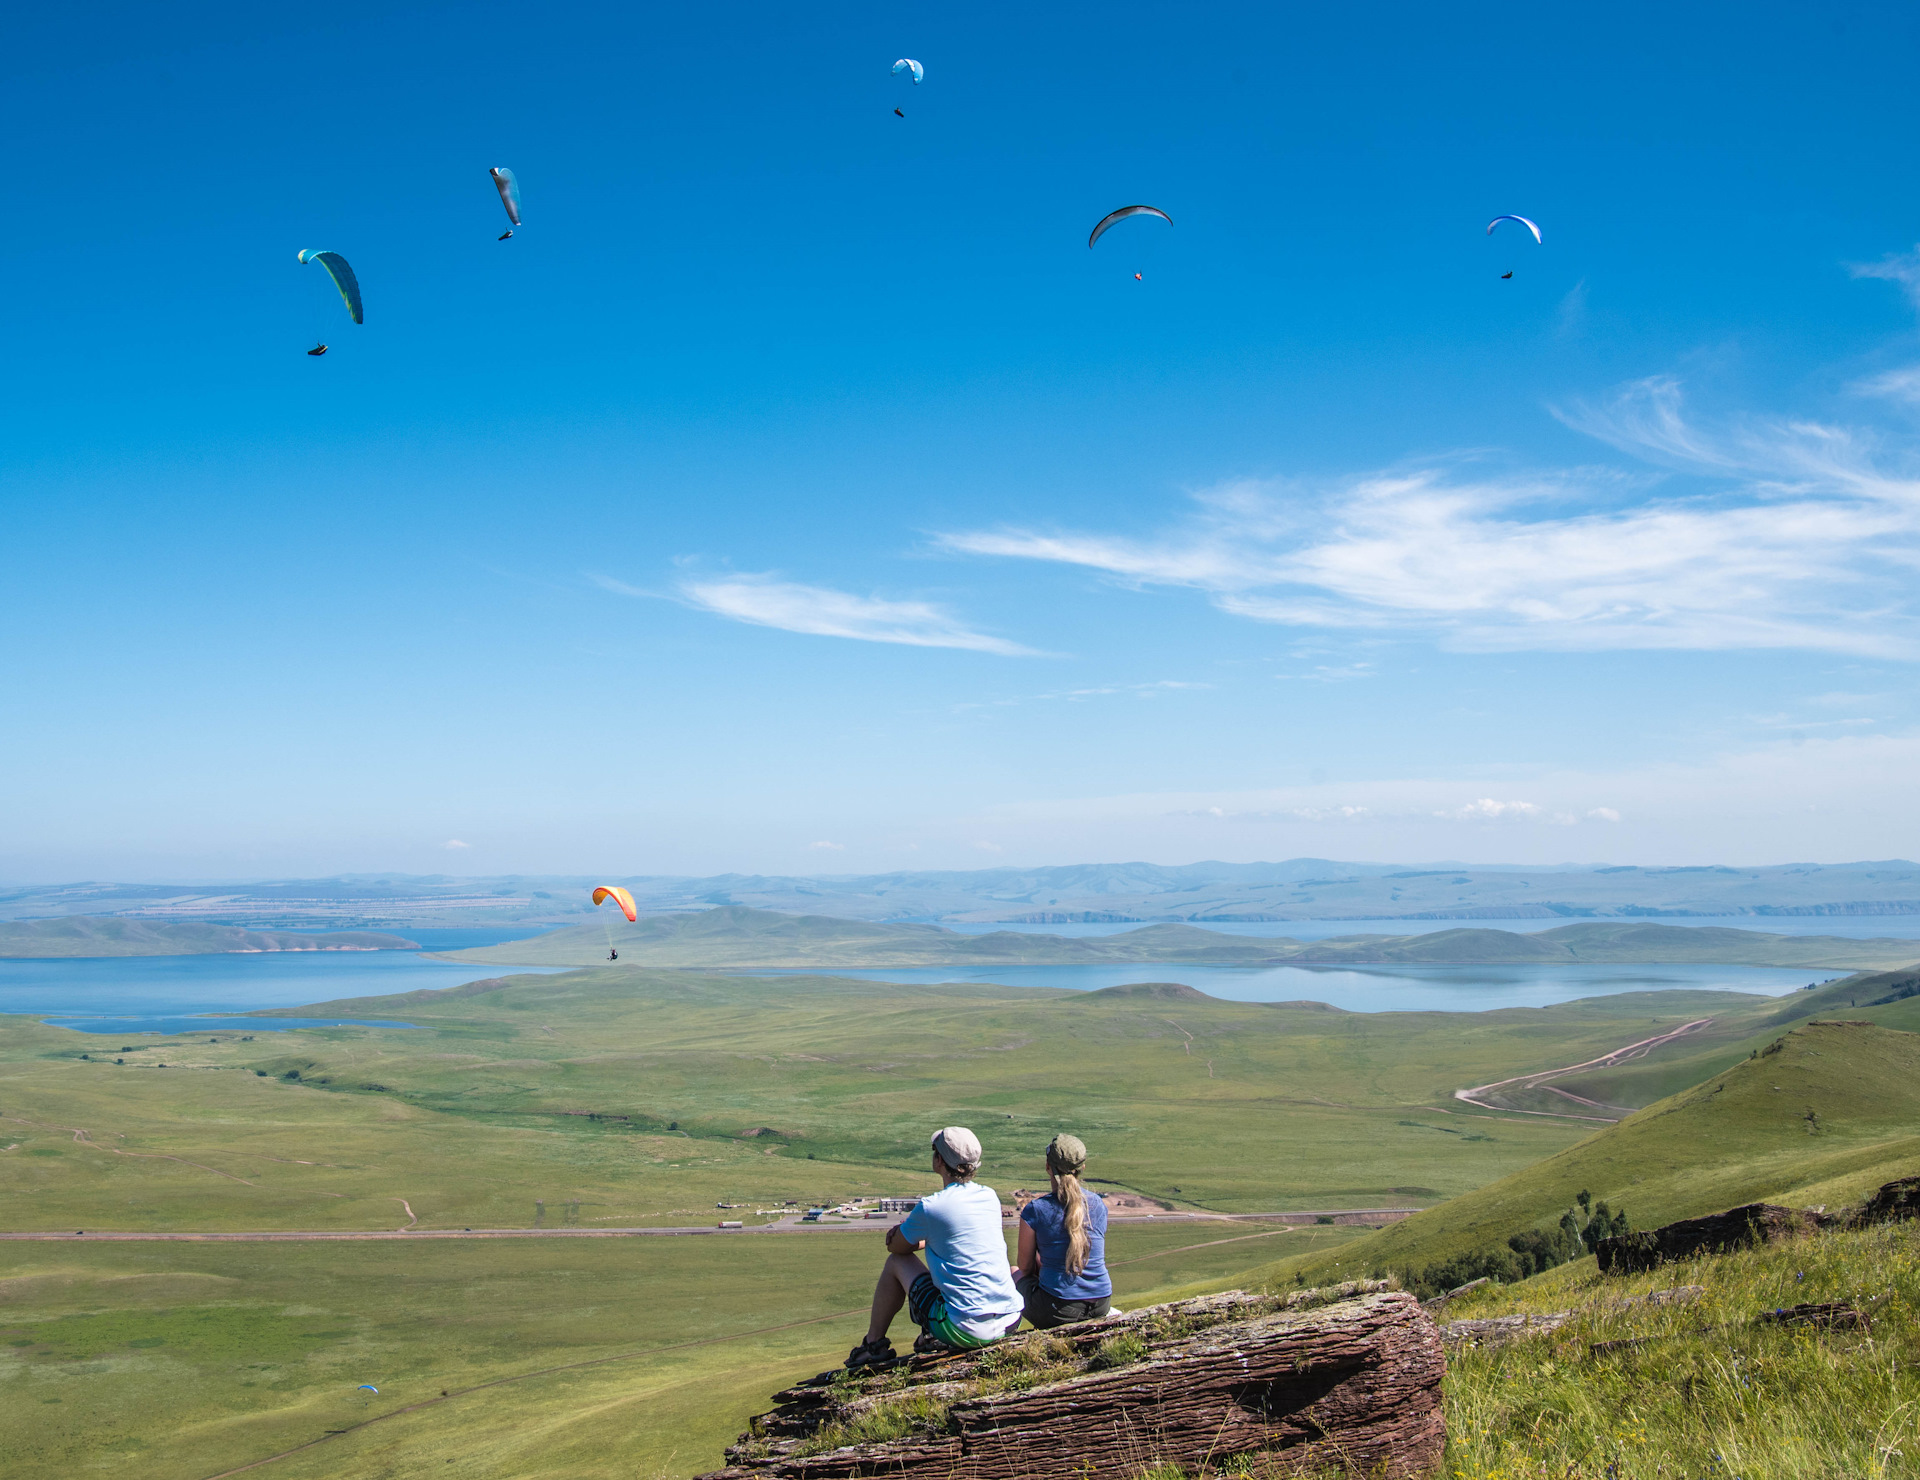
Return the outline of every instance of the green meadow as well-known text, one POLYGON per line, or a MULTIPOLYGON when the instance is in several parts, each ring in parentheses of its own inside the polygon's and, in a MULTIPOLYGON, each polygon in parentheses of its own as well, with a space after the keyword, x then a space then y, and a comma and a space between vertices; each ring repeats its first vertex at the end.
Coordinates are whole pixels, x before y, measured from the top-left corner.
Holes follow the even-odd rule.
MULTIPOLYGON (((771 1391, 840 1361, 859 1339, 882 1249, 879 1230, 656 1238, 246 1243, 0 1244, 0 1448, 9 1480, 105 1472, 161 1480, 196 1480, 318 1440, 268 1468, 274 1476, 655 1476, 708 1470, 771 1391)), ((1249 1230, 1244 1223, 1116 1226, 1109 1247, 1120 1305, 1162 1289, 1231 1281, 1259 1248, 1348 1239, 1350 1229, 1249 1230)))
MULTIPOLYGON (((1237 1004, 1168 984, 1079 993, 967 984, 907 986, 823 977, 744 979, 620 966, 298 1009, 397 1024, 117 1041, 0 1019, 0 1192, 7 1231, 606 1229, 768 1220, 793 1203, 929 1189, 925 1137, 947 1122, 973 1125, 987 1147, 983 1179, 1004 1193, 1042 1183, 1041 1147, 1063 1128, 1090 1143, 1092 1177, 1192 1213, 1420 1206, 1432 1210, 1384 1228, 1116 1221, 1110 1242, 1122 1304, 1187 1291, 1404 1267, 1553 1218, 1579 1185, 1626 1205, 1638 1226, 1760 1195, 1835 1201, 1911 1166, 1920 1134, 1920 997, 1881 1003, 1890 979, 1858 978, 1781 1001, 1721 992, 1635 994, 1476 1014, 1350 1014, 1314 1004, 1237 1004), (1580 1072, 1581 1096, 1641 1111, 1618 1124, 1463 1104, 1454 1091, 1590 1060, 1705 1018, 1707 1026, 1626 1062, 1580 1072), (1842 1009, 1860 1028, 1809 1024, 1842 1009)), ((0 1242, 0 1441, 10 1477, 98 1471, 198 1480, 271 1456, 270 1475, 681 1476, 704 1470, 775 1387, 839 1360, 858 1337, 879 1251, 877 1229, 676 1237, 150 1243, 80 1240, 0 1242)))

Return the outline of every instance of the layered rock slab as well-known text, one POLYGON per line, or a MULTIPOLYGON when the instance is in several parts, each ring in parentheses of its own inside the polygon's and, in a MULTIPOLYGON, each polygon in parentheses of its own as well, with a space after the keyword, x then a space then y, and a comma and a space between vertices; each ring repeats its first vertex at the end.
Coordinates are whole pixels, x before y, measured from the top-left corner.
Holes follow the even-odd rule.
POLYGON ((780 1407, 760 1417, 728 1454, 731 1464, 701 1480, 853 1480, 874 1475, 916 1480, 1021 1480, 1041 1475, 1128 1476, 1169 1463, 1193 1471, 1237 1460, 1254 1473, 1275 1476, 1330 1470, 1390 1477, 1422 1477, 1438 1470, 1446 1437, 1440 1392, 1445 1365, 1438 1329, 1412 1296, 1375 1283, 1270 1298, 1234 1292, 1011 1338, 982 1352, 909 1362, 868 1377, 830 1374, 775 1395, 780 1407))

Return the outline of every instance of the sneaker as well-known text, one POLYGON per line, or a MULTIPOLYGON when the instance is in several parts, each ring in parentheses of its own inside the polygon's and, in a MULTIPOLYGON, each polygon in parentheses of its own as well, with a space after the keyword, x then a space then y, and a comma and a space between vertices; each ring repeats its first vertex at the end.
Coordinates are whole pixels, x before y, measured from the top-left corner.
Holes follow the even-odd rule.
POLYGON ((927 1356, 943 1356, 952 1354, 957 1349, 930 1333, 924 1331, 916 1338, 913 1349, 916 1355, 927 1356))
POLYGON ((889 1364, 897 1359, 889 1337, 883 1336, 872 1340, 865 1340, 851 1351, 844 1365, 847 1369, 854 1370, 866 1367, 889 1364))

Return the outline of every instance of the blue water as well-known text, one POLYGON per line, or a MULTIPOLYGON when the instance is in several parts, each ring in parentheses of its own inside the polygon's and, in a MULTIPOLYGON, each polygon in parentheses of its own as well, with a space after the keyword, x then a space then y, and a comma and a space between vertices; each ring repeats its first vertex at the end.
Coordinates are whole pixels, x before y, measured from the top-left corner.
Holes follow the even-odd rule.
MULTIPOLYGON (((1373 919, 1230 922, 1209 921, 1183 922, 1226 935, 1316 941, 1336 936, 1364 934, 1414 935, 1466 928, 1488 928, 1517 933, 1533 933, 1582 922, 1581 918, 1552 917, 1517 919, 1445 919, 1439 920, 1373 919)), ((1648 923, 1692 928, 1714 926, 1785 935, 1827 935, 1850 939, 1920 939, 1920 915, 1891 916, 1795 917, 1738 916, 1673 918, 1603 917, 1607 923, 1648 923)), ((1146 921, 1047 925, 945 922, 945 928, 974 936, 997 931, 1077 937, 1101 937, 1143 928, 1146 921)))
MULTIPOLYGON (((230 1018, 236 1012, 448 987, 530 969, 430 961, 419 951, 377 951, 169 956, 0 961, 0 1013, 44 1015, 52 1024, 97 1034, 266 1032, 355 1021, 343 1018, 230 1018)), ((525 931, 431 930, 408 932, 408 937, 440 951, 522 938, 525 931)))
POLYGON ((1178 982, 1222 1000, 1246 1002, 1319 1001, 1354 1012, 1405 1011, 1470 1012, 1513 1007, 1542 1007, 1583 998, 1631 992, 1675 990, 1723 990, 1775 996, 1850 973, 1828 970, 1689 965, 1555 965, 1308 967, 1233 968, 1150 964, 1129 966, 1024 966, 813 971, 742 971, 752 976, 821 975, 910 983, 965 981, 1086 991, 1138 982, 1178 982))

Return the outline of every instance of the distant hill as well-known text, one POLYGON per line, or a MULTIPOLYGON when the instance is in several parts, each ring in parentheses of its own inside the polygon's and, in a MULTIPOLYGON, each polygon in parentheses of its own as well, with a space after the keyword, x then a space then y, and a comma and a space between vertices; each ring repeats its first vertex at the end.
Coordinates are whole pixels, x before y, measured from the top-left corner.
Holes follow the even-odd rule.
POLYGON ((646 911, 688 911, 723 905, 866 920, 1024 923, 1378 919, 1443 920, 1920 915, 1920 864, 1899 860, 1823 865, 1544 868, 1440 863, 1382 864, 1299 858, 1273 862, 1164 865, 1139 862, 833 876, 455 876, 387 874, 199 885, 89 882, 0 888, 0 920, 87 914, 214 922, 255 927, 352 927, 565 923, 591 916, 590 890, 599 883, 625 885, 646 911))
POLYGON ((1320 1258, 1281 1261, 1289 1281, 1297 1267, 1309 1283, 1335 1269, 1414 1269, 1460 1254, 1504 1246, 1509 1235, 1553 1224, 1582 1190, 1626 1213, 1638 1229, 1753 1201, 1839 1204, 1898 1176, 1920 1173, 1920 1034, 1862 1022, 1809 1021, 1756 1044, 1749 1057, 1519 1172, 1443 1203, 1320 1258))
POLYGON ((395 935, 345 931, 324 936, 283 932, 253 932, 233 927, 187 922, 157 922, 79 916, 60 919, 0 922, 0 958, 65 958, 405 949, 418 949, 417 943, 395 935))
POLYGON ((697 914, 644 917, 635 925, 615 917, 497 946, 447 953, 446 959, 504 965, 588 966, 607 962, 609 943, 627 964, 686 969, 799 968, 869 969, 1028 964, 1172 964, 1258 967, 1283 964, 1717 963, 1829 969, 1874 969, 1920 961, 1920 943, 1619 922, 1581 922, 1533 934, 1467 927, 1412 936, 1355 935, 1314 942, 1230 935, 1186 925, 1162 924, 1095 938, 1003 931, 972 936, 930 924, 890 924, 724 906, 697 914))

